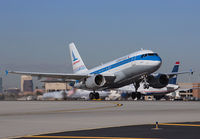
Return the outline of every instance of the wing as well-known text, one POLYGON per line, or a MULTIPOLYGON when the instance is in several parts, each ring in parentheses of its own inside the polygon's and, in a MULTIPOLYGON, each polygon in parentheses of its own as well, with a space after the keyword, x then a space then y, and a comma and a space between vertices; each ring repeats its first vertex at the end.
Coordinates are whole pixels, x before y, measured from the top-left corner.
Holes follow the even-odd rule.
POLYGON ((178 75, 181 74, 188 74, 188 73, 192 75, 192 74, 195 72, 191 70, 189 71, 178 72, 166 73, 154 73, 151 75, 156 75, 163 74, 167 75, 169 78, 173 78, 173 77, 178 75))
POLYGON ((89 75, 80 75, 74 74, 58 73, 47 73, 33 72, 29 72, 13 71, 7 71, 5 72, 15 74, 26 75, 35 76, 39 78, 46 77, 54 78, 59 79, 66 79, 75 80, 79 80, 90 77, 89 75))
POLYGON ((177 75, 182 74, 187 74, 188 73, 193 74, 194 71, 190 70, 190 71, 179 72, 167 73, 165 74, 169 76, 169 78, 171 78, 177 75))
MULTIPOLYGON (((39 79, 45 77, 53 78, 58 79, 62 79, 68 82, 73 81, 80 80, 93 76, 93 75, 72 74, 60 73, 47 73, 33 72, 29 72, 13 71, 6 71, 6 74, 10 73, 15 74, 24 75, 28 75, 38 77, 39 79)), ((108 82, 113 81, 116 77, 113 75, 103 75, 108 82)))

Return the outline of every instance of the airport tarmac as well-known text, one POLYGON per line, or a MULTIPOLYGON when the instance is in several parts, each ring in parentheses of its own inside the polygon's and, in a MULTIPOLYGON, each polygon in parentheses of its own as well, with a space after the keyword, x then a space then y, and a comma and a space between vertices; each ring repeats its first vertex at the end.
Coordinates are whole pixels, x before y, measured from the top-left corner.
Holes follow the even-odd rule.
POLYGON ((112 101, 0 101, 0 138, 22 136, 20 137, 26 136, 59 132, 63 132, 80 130, 85 130, 103 128, 121 126, 149 124, 153 124, 157 121, 160 123, 185 122, 200 121, 200 102, 168 101, 118 101, 120 102, 112 101), (124 105, 117 105, 122 104, 124 105))
POLYGON ((199 138, 200 124, 200 122, 192 122, 190 123, 179 123, 157 124, 160 126, 151 125, 153 124, 143 125, 122 126, 118 127, 104 128, 99 129, 85 130, 67 132, 63 132, 46 134, 29 136, 18 138, 16 139, 46 139, 50 138, 55 139, 59 138, 60 139, 195 139, 199 138))

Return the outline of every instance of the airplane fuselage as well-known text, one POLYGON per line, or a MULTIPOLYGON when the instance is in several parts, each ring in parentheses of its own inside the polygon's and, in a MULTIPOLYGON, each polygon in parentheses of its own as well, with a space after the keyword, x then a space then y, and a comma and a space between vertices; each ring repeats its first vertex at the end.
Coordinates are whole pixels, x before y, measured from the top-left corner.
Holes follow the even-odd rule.
MULTIPOLYGON (((162 61, 160 57, 155 53, 153 51, 147 50, 142 50, 131 54, 117 59, 113 61, 109 62, 105 64, 94 68, 90 70, 86 73, 92 76, 93 75, 98 75, 100 74, 104 76, 105 75, 112 75, 116 78, 108 85, 110 86, 104 86, 102 87, 97 90, 106 89, 118 88, 132 83, 137 79, 143 75, 148 75, 154 72, 160 68, 162 61)), ((87 89, 83 87, 82 87, 78 87, 76 88, 87 89)))

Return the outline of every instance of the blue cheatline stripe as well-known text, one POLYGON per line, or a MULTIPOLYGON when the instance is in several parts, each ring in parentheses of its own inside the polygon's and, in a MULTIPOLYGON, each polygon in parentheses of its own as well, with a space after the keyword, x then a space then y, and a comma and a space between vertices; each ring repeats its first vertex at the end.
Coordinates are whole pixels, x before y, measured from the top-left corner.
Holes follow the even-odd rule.
POLYGON ((90 73, 91 74, 99 74, 107 71, 112 69, 123 65, 129 63, 133 61, 142 60, 157 61, 161 61, 161 58, 158 56, 147 56, 142 58, 141 56, 143 55, 137 55, 139 56, 132 57, 121 61, 111 65, 105 67, 90 73))

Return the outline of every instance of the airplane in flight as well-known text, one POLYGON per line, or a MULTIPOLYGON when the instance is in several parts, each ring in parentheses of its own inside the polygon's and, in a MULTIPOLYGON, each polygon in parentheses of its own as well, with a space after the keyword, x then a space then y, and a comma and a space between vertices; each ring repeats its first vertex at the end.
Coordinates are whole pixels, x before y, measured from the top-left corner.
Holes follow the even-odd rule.
POLYGON ((6 73, 10 73, 17 74, 35 76, 39 79, 45 77, 61 79, 64 81, 69 82, 69 81, 73 83, 73 87, 78 89, 91 90, 90 95, 96 99, 100 98, 99 97, 99 93, 95 91, 110 90, 115 88, 119 88, 133 83, 135 87, 135 92, 132 93, 138 92, 137 91, 140 86, 140 82, 144 82, 145 88, 150 86, 156 88, 161 88, 167 86, 170 77, 174 77, 174 74, 158 74, 154 75, 152 73, 159 69, 162 63, 162 61, 158 54, 150 50, 141 50, 130 54, 112 61, 89 70, 87 69, 74 44, 75 43, 70 43, 69 46, 72 64, 73 69, 74 73, 73 74, 61 73, 50 73, 32 72, 10 71, 6 71, 6 73))

